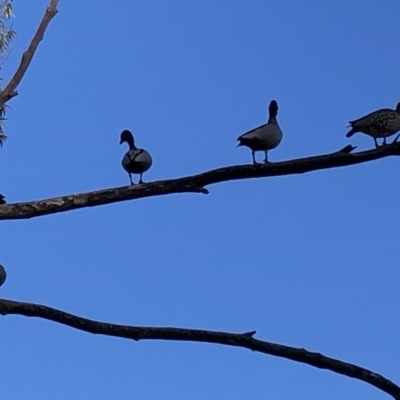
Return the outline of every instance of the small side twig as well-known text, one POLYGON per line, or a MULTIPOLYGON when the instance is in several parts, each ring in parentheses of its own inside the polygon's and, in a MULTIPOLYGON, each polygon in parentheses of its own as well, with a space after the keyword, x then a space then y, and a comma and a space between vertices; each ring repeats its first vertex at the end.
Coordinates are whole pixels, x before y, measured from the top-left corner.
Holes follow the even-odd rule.
POLYGON ((346 146, 338 151, 337 153, 348 154, 349 154, 354 151, 357 147, 358 146, 354 146, 349 144, 349 145, 346 146))
POLYGON ((241 335, 241 336, 246 337, 254 338, 252 337, 258 332, 254 331, 248 331, 250 332, 246 332, 242 334, 241 335))
POLYGON ((210 193, 209 190, 203 187, 198 187, 198 186, 193 188, 193 192, 196 193, 208 194, 210 193))

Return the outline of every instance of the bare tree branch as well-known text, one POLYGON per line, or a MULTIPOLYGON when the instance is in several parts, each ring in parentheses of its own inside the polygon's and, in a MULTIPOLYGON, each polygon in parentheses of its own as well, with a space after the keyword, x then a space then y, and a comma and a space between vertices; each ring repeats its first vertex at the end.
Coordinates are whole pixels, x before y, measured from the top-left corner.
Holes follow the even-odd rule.
POLYGON ((0 205, 0 220, 25 219, 83 208, 148 197, 179 193, 208 193, 204 186, 234 180, 298 174, 325 169, 341 167, 368 162, 390 156, 400 156, 400 143, 395 142, 391 144, 372 150, 355 153, 351 153, 354 147, 349 145, 334 153, 267 164, 230 166, 217 169, 191 176, 175 179, 153 182, 145 184, 114 188, 29 202, 0 205))
POLYGON ((57 7, 59 0, 51 0, 51 1, 35 34, 27 50, 23 54, 20 65, 12 78, 5 88, 0 94, 0 108, 9 100, 19 94, 16 90, 28 68, 31 62, 39 44, 43 39, 45 31, 50 22, 57 13, 58 12, 57 7))
POLYGON ((135 340, 167 340, 211 343, 244 348, 254 351, 283 358, 302 363, 321 369, 326 369, 336 373, 363 381, 389 394, 396 400, 400 400, 400 387, 382 376, 364 368, 325 356, 321 354, 308 351, 304 349, 291 347, 254 339, 255 331, 247 332, 240 334, 203 330, 166 327, 162 328, 150 327, 137 327, 99 322, 83 318, 46 306, 0 299, 0 315, 16 314, 31 317, 38 317, 68 326, 85 332, 135 340))

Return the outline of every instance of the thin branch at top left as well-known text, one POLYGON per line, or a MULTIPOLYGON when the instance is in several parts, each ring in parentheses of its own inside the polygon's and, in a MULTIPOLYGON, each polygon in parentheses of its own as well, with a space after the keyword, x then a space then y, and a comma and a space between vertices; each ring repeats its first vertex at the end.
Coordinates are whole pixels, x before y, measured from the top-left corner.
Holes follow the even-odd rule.
POLYGON ((23 54, 20 64, 10 81, 6 86, 4 90, 0 92, 0 110, 5 104, 5 103, 18 94, 16 90, 23 78, 31 62, 40 42, 43 40, 44 34, 50 22, 58 12, 57 7, 59 0, 51 0, 51 1, 33 38, 27 50, 23 54))

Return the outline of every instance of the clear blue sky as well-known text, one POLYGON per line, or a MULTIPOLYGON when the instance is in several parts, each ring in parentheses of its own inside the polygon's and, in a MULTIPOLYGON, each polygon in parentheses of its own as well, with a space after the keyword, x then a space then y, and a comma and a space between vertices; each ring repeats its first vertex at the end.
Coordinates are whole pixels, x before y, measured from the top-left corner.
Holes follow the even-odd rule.
MULTIPOLYGON (((236 147, 236 136, 266 121, 268 101, 277 98, 280 108, 278 118, 285 136, 279 148, 270 153, 271 162, 335 151, 350 143, 365 149, 373 147, 373 139, 360 135, 345 139, 347 121, 381 107, 394 107, 400 99, 399 0, 377 1, 182 1, 63 1, 19 89, 20 95, 11 101, 7 124, 8 141, 0 153, 0 191, 12 203, 125 185, 130 182, 120 163, 126 147, 118 145, 120 131, 131 128, 139 145, 150 151, 155 163, 144 179, 148 181, 184 176, 227 165, 251 163, 250 150, 236 147)), ((257 338, 315 351, 364 366, 400 383, 399 263, 399 159, 391 158, 357 166, 288 177, 225 183, 210 187, 211 195, 187 194, 139 200, 22 221, 0 222, 1 262, 8 270, 8 280, 0 290, 1 297, 44 304, 89 318, 132 325, 169 326, 240 332, 257 329, 257 338)), ((9 316, 0 318, 1 342, 0 370, 2 399, 108 400, 299 399, 387 399, 386 395, 361 382, 311 367, 241 349, 194 343, 126 340, 95 336, 43 320, 9 316)), ((3 71, 6 80, 15 69, 45 10, 48 0, 16 1, 14 26, 18 33, 14 50, 3 71)))

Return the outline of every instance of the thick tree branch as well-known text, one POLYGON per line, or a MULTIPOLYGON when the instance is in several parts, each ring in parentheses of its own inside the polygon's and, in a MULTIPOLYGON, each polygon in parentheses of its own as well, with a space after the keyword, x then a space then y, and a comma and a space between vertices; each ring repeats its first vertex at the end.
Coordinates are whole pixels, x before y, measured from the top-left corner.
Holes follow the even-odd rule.
POLYGON ((254 339, 255 331, 247 332, 241 334, 191 329, 173 328, 137 327, 113 324, 95 321, 83 318, 55 309, 46 306, 0 299, 0 314, 4 315, 13 314, 41 318, 72 327, 85 332, 135 340, 163 340, 186 341, 209 343, 245 348, 253 351, 284 358, 294 361, 307 364, 317 368, 329 370, 333 372, 363 381, 389 394, 396 400, 400 399, 400 387, 382 376, 364 368, 338 360, 327 357, 319 353, 315 353, 305 350, 254 339))
POLYGON ((208 193, 204 186, 226 181, 297 174, 314 171, 358 164, 387 157, 400 155, 400 143, 395 142, 389 145, 372 150, 355 153, 350 152, 355 148, 349 145, 339 151, 329 154, 266 164, 229 166, 186 177, 161 181, 157 181, 145 184, 114 188, 30 202, 0 205, 0 220, 25 219, 83 208, 148 197, 179 193, 208 193))
POLYGON ((51 0, 51 1, 35 34, 27 50, 23 54, 20 64, 17 70, 12 78, 5 88, 0 94, 0 108, 9 100, 19 94, 16 90, 28 68, 31 62, 39 44, 43 39, 45 31, 50 22, 57 13, 58 12, 57 7, 59 0, 51 0))

